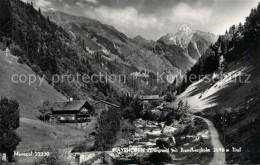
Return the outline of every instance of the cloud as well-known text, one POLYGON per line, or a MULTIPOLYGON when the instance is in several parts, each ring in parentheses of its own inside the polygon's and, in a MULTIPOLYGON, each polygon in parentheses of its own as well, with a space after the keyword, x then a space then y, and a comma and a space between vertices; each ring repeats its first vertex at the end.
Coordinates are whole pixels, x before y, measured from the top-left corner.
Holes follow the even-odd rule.
POLYGON ((94 0, 22 0, 25 1, 34 2, 35 6, 47 9, 48 8, 54 8, 58 11, 66 12, 73 15, 89 17, 100 21, 103 23, 111 25, 120 31, 131 37, 138 35, 142 35, 148 39, 153 39, 155 40, 170 32, 175 33, 183 23, 190 25, 192 29, 196 29, 217 34, 224 33, 225 29, 229 28, 229 26, 243 20, 249 13, 251 8, 257 6, 258 0, 252 0, 248 1, 242 0, 169 0, 94 0))
POLYGON ((191 7, 187 4, 183 3, 179 3, 179 4, 171 8, 160 15, 156 14, 146 13, 146 14, 139 12, 136 8, 132 7, 120 8, 113 8, 106 6, 100 6, 93 9, 95 10, 86 10, 85 14, 89 17, 100 20, 101 22, 115 26, 118 30, 123 32, 132 37, 138 34, 140 34, 150 39, 157 39, 163 35, 170 32, 175 32, 178 28, 180 26, 185 23, 190 24, 201 24, 206 22, 210 19, 212 11, 208 8, 200 8, 196 9, 191 7))
POLYGON ((36 6, 43 8, 47 7, 51 7, 52 3, 50 1, 46 0, 38 0, 35 2, 36 6))
POLYGON ((103 6, 98 8, 97 8, 94 10, 99 17, 100 15, 100 19, 103 19, 103 21, 110 22, 123 27, 136 27, 140 28, 145 29, 149 27, 153 27, 160 22, 158 20, 157 18, 150 15, 146 15, 138 13, 138 12, 135 8, 131 7, 128 7, 124 9, 112 9, 108 7, 103 6))
POLYGON ((156 33, 153 31, 159 28, 164 25, 163 21, 165 20, 160 20, 157 16, 148 14, 143 14, 137 11, 135 8, 131 7, 121 8, 115 9, 105 6, 101 6, 97 8, 93 8, 92 10, 88 10, 84 13, 89 17, 99 20, 104 23, 106 24, 113 25, 115 28, 131 37, 133 37, 137 35, 137 34, 141 34, 145 37, 147 37, 151 38, 149 33, 156 33))
POLYGON ((203 8, 197 9, 193 8, 186 4, 182 3, 181 3, 177 5, 179 6, 174 7, 172 11, 172 16, 171 14, 170 19, 174 22, 185 22, 183 21, 190 23, 195 23, 193 22, 201 23, 205 23, 209 21, 212 13, 211 9, 207 8, 203 8))
POLYGON ((85 1, 97 4, 97 0, 83 0, 85 1))

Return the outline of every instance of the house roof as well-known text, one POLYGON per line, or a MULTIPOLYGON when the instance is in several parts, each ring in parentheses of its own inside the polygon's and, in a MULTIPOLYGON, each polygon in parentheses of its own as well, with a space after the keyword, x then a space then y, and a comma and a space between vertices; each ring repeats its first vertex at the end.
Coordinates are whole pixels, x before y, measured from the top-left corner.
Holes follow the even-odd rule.
POLYGON ((78 111, 84 106, 87 101, 88 100, 75 100, 73 101, 59 102, 55 102, 53 105, 53 111, 78 111))
POLYGON ((114 107, 118 108, 121 107, 117 105, 103 100, 99 100, 101 101, 94 102, 92 105, 92 106, 97 104, 102 103, 107 104, 114 107))
POLYGON ((140 95, 139 94, 138 99, 143 100, 159 100, 160 99, 159 95, 140 95))

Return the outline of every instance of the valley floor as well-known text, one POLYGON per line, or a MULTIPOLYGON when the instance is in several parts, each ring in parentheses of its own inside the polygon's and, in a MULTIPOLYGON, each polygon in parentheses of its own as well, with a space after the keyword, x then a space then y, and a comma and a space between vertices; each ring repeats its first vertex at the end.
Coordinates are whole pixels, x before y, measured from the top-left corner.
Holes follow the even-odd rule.
MULTIPOLYGON (((80 155, 80 162, 88 164, 98 163, 102 163, 103 160, 112 162, 115 164, 138 164, 142 162, 150 161, 154 163, 158 163, 163 160, 156 159, 152 156, 163 154, 171 159, 171 163, 180 164, 187 163, 192 163, 207 164, 211 162, 213 164, 217 161, 222 158, 224 159, 221 154, 215 154, 213 159, 212 146, 211 142, 213 143, 213 147, 220 147, 220 143, 216 131, 209 122, 205 121, 205 122, 200 118, 195 117, 197 116, 192 116, 192 120, 199 120, 198 124, 193 126, 197 127, 192 130, 188 130, 187 134, 183 133, 176 133, 179 132, 183 132, 179 130, 182 129, 188 124, 181 124, 175 123, 175 126, 165 126, 163 122, 161 123, 155 121, 151 121, 139 119, 134 122, 135 128, 135 132, 127 143, 119 145, 114 145, 114 150, 104 151, 78 152, 69 154, 70 161, 75 163, 75 155, 80 155), (167 141, 171 137, 174 139, 172 151, 170 153, 168 147, 162 148, 158 147, 158 140, 167 141), (180 148, 188 149, 192 148, 194 149, 209 148, 211 151, 207 153, 191 152, 184 153, 180 152, 180 148), (137 152, 129 152, 120 150, 116 150, 120 148, 125 149, 140 150, 137 152), (208 124, 209 131, 206 129, 208 124), (154 162, 151 160, 155 159, 154 162)), ((223 161, 219 161, 220 163, 223 161)))

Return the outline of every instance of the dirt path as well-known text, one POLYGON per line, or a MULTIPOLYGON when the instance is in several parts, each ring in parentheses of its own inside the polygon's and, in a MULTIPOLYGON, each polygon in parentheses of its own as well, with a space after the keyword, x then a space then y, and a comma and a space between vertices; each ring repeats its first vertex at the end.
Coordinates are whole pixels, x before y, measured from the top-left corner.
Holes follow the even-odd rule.
MULTIPOLYGON (((219 139, 219 135, 216 129, 211 121, 207 119, 200 117, 198 117, 202 119, 207 123, 209 130, 211 138, 211 141, 213 148, 224 148, 224 147, 219 139)), ((226 159, 225 152, 214 152, 214 156, 211 162, 210 161, 210 165, 222 165, 226 163, 226 159)))

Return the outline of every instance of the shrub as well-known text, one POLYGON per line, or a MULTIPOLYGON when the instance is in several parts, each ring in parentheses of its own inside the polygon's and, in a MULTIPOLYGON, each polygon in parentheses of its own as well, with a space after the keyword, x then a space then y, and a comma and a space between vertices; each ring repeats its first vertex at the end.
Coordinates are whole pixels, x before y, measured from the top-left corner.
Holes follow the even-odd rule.
POLYGON ((40 68, 40 67, 36 65, 32 65, 31 67, 34 72, 37 73, 42 70, 40 68))
POLYGON ((18 57, 18 61, 17 62, 21 64, 25 63, 24 62, 24 59, 22 57, 18 57))
POLYGON ((10 47, 10 51, 13 55, 18 56, 23 56, 24 54, 23 50, 17 45, 13 45, 13 43, 10 47))

